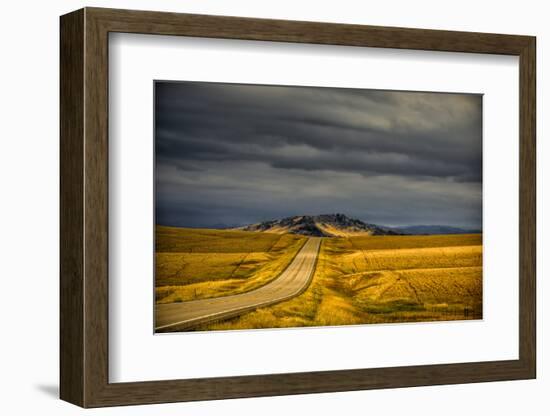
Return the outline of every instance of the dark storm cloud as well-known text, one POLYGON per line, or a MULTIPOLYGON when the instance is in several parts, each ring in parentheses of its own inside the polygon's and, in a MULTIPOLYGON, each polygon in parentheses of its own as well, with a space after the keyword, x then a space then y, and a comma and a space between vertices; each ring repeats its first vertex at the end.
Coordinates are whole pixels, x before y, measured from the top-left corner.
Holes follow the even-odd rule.
POLYGON ((481 97, 476 95, 396 92, 385 91, 202 83, 182 83, 156 82, 155 132, 157 175, 157 218, 171 223, 189 222, 181 225, 204 225, 226 221, 237 223, 256 221, 261 217, 300 214, 299 209, 308 211, 325 204, 327 212, 335 211, 334 189, 325 195, 310 196, 303 204, 284 202, 292 193, 291 186, 278 187, 270 208, 249 208, 271 195, 266 188, 280 181, 301 182, 306 189, 318 187, 321 176, 327 188, 339 178, 344 182, 356 182, 356 187, 343 197, 343 212, 356 211, 364 220, 367 214, 394 223, 430 222, 479 225, 481 220, 481 97), (395 195, 385 195, 385 201, 359 202, 361 190, 369 191, 382 183, 388 188, 400 183, 395 195), (240 195, 233 205, 222 207, 236 195, 240 195), (441 212, 428 217, 435 205, 441 212), (380 214, 368 213, 375 205, 380 214), (423 188, 410 192, 420 182, 423 188))
POLYGON ((411 93, 317 88, 280 87, 217 84, 157 83, 157 154, 160 159, 177 163, 183 159, 218 160, 261 160, 275 167, 314 170, 333 170, 369 173, 421 175, 475 180, 479 181, 481 173, 481 100, 479 96, 467 95, 411 93))

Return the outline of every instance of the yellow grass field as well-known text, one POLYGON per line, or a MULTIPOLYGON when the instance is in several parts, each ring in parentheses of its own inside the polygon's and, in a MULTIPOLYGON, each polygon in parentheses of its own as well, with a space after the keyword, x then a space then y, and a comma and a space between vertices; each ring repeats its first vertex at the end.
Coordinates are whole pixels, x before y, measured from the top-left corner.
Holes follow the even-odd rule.
POLYGON ((289 234, 281 235, 228 230, 192 229, 156 226, 155 267, 155 295, 157 303, 168 303, 236 294, 248 291, 263 285, 277 277, 288 265, 306 241, 304 237, 289 234))
POLYGON ((482 236, 478 234, 466 235, 402 236, 355 236, 347 238, 327 238, 323 239, 316 271, 310 286, 303 294, 291 300, 257 310, 232 319, 201 326, 198 330, 219 330, 359 324, 478 319, 482 318, 482 236))

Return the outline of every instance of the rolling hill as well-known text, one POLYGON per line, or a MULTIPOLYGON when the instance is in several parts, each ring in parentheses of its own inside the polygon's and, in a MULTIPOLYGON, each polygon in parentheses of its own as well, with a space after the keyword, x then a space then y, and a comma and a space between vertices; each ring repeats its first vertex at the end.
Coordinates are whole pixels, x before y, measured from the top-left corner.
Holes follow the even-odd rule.
POLYGON ((398 235, 402 233, 388 228, 368 223, 338 213, 336 214, 310 215, 294 216, 281 219, 268 221, 244 226, 236 229, 247 231, 264 232, 282 234, 288 233, 301 235, 321 237, 346 237, 358 235, 398 235))
POLYGON ((398 227, 393 229, 399 232, 408 235, 431 235, 454 234, 478 234, 482 231, 478 229, 465 229, 456 227, 440 225, 419 225, 418 226, 414 226, 398 227))

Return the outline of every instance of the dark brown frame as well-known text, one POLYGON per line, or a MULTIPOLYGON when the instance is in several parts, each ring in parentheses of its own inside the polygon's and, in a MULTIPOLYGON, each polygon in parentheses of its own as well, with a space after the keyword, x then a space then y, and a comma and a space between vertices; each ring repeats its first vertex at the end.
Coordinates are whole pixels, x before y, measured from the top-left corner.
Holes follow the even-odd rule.
POLYGON ((535 70, 536 38, 528 36, 443 31, 185 14, 91 8, 84 8, 61 17, 61 83, 60 100, 61 158, 60 327, 60 395, 63 400, 85 407, 92 407, 295 394, 525 379, 536 378, 536 295, 535 256, 536 242, 535 113, 536 107, 535 70), (108 43, 108 32, 118 32, 358 46, 511 55, 520 56, 520 142, 520 189, 519 346, 519 360, 280 374, 126 383, 109 383, 108 375, 108 43))

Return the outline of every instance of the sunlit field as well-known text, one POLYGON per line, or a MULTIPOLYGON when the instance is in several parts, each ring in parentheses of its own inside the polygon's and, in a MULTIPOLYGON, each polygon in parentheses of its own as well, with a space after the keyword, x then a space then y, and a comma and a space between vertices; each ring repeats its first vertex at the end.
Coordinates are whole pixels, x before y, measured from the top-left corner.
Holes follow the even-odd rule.
POLYGON ((192 229, 156 226, 155 296, 157 303, 169 303, 231 295, 252 290, 265 284, 276 278, 288 265, 305 242, 307 238, 290 234, 280 235, 265 233, 252 233, 243 231, 200 229, 192 229))
MULTIPOLYGON (((309 288, 300 296, 273 306, 262 308, 232 319, 201 326, 199 330, 269 328, 384 323, 482 319, 482 236, 478 234, 465 235, 401 236, 361 236, 345 238, 327 238, 323 240, 315 274, 309 288)), ((285 243, 291 247, 298 246, 299 242, 285 243)), ((249 233, 253 236, 262 235, 267 233, 249 233)))

